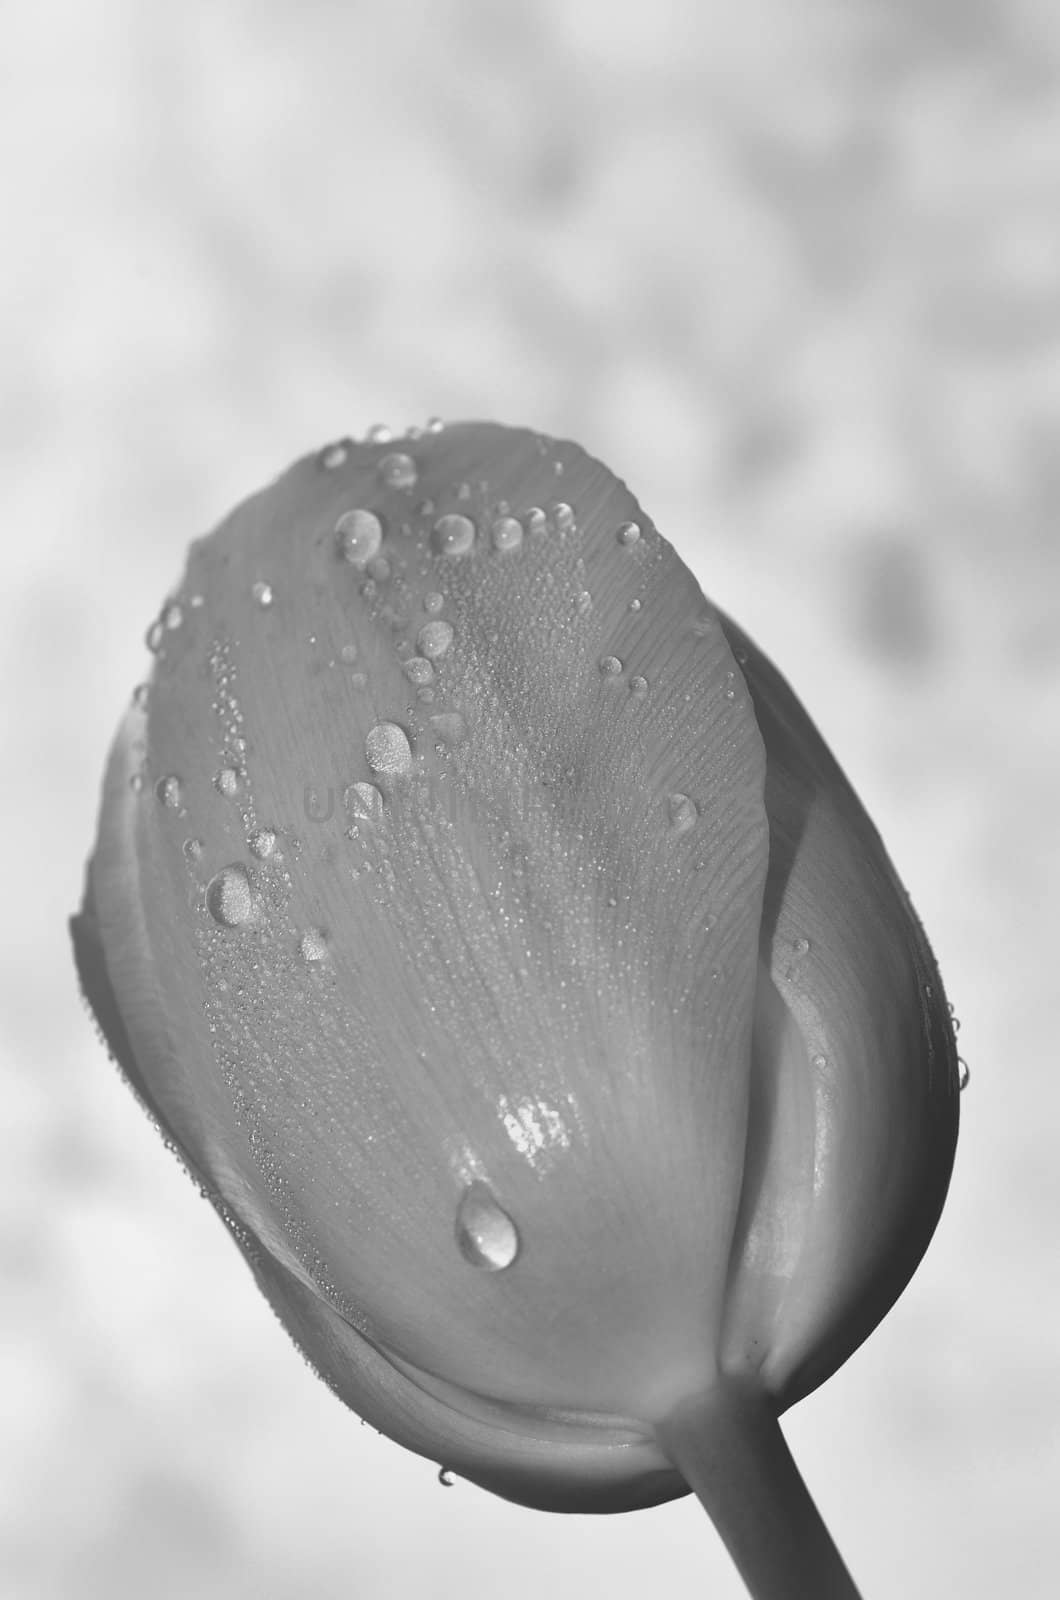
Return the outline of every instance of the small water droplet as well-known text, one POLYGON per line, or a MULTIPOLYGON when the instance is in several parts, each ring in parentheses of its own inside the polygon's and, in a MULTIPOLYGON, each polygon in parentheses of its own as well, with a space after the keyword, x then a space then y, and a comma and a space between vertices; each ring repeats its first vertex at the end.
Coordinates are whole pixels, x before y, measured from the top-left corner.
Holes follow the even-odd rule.
POLYGON ((433 434, 441 432, 445 425, 443 419, 437 416, 433 416, 427 420, 426 426, 427 432, 433 434))
POLYGON ((471 519, 460 513, 450 513, 440 517, 434 524, 433 533, 435 548, 442 555, 455 557, 467 554, 473 546, 475 534, 475 527, 471 519))
POLYGON ((214 780, 215 787, 226 798, 230 799, 235 797, 239 794, 241 787, 241 781, 238 772, 229 766, 220 770, 214 780))
POLYGON ((472 1265, 491 1271, 506 1269, 516 1259, 520 1242, 515 1224, 499 1204, 487 1184, 476 1179, 465 1190, 458 1207, 455 1228, 457 1244, 462 1254, 472 1265))
POLYGON ((369 443, 386 443, 392 440, 392 432, 389 426, 381 423, 377 423, 368 428, 366 438, 369 443))
POLYGON ((818 1070, 823 1069, 827 1064, 827 1059, 825 1055, 821 1053, 816 1053, 812 1059, 812 1066, 818 1070))
POLYGON ((618 527, 616 534, 616 538, 621 545, 628 547, 637 543, 641 535, 640 525, 633 521, 625 521, 618 527))
POLYGON ((367 782, 359 781, 349 785, 345 791, 344 802, 349 814, 361 820, 370 821, 380 821, 383 814, 383 796, 376 786, 367 782))
POLYGON ((158 798, 166 808, 176 810, 180 808, 182 799, 180 781, 178 775, 170 774, 159 779, 155 786, 155 791, 158 798))
POLYGON ((436 619, 423 626, 417 637, 417 646, 422 655, 433 661, 445 656, 451 645, 454 637, 454 630, 451 624, 443 619, 436 619))
POLYGON ((356 567, 363 567, 377 555, 382 541, 382 526, 379 518, 372 512, 362 508, 354 508, 342 514, 335 523, 335 531, 339 538, 341 553, 345 560, 356 567))
POLYGON ((643 676, 639 675, 634 675, 629 682, 629 686, 631 693, 638 695, 642 695, 646 693, 649 687, 647 679, 643 676))
POLYGON ((187 838, 182 845, 182 850, 185 857, 190 861, 195 861, 199 859, 203 853, 204 845, 202 840, 198 838, 187 838))
POLYGON ((435 616, 444 608, 444 596, 440 593, 436 591, 430 591, 425 595, 423 603, 424 609, 429 615, 435 616))
POLYGON ((348 444, 344 441, 337 441, 330 444, 323 449, 319 458, 319 465, 326 470, 335 470, 346 462, 348 455, 348 444))
POLYGON ((211 881, 206 890, 206 904, 211 915, 221 926, 234 927, 244 924, 254 916, 254 896, 246 869, 239 863, 224 867, 211 881))
POLYGON ((592 595, 587 591, 580 591, 574 598, 573 605, 577 614, 583 616, 588 614, 592 607, 592 595))
POLYGON ((264 828, 256 831, 249 840, 249 847, 253 855, 259 859, 264 859, 272 855, 275 850, 277 842, 277 836, 275 830, 264 828))
POLYGON ((569 531, 574 527, 575 519, 572 507, 564 502, 558 502, 553 508, 553 521, 557 531, 564 533, 569 531))
POLYGON ((411 770, 412 758, 409 740, 403 728, 393 722, 379 722, 369 732, 364 743, 367 763, 373 772, 385 776, 396 777, 407 775, 411 770))
POLYGON ((698 820, 699 811, 695 801, 685 794, 679 792, 668 795, 667 804, 670 828, 675 833, 681 834, 691 829, 698 820))
POLYGON ((455 712, 447 712, 434 715, 430 718, 430 725, 433 731, 448 745, 455 745, 460 743, 466 735, 466 725, 462 715, 455 712))
POLYGON ((131 775, 129 779, 129 787, 133 792, 138 794, 142 792, 144 788, 144 778, 141 773, 137 772, 131 775))
POLYGON ((622 673, 622 662, 617 656, 607 655, 600 660, 599 667, 601 674, 606 677, 616 677, 622 673))
POLYGON ((517 548, 521 544, 523 537, 523 527, 516 518, 506 515, 495 518, 491 528, 492 541, 495 549, 504 552, 517 548))
POLYGON ((409 681, 415 685, 420 686, 428 684, 433 681, 435 674, 432 662, 424 656, 413 656, 405 661, 403 670, 409 681))
POLYGON ((169 601, 163 609, 161 616, 161 621, 167 630, 174 631, 180 628, 184 620, 184 614, 182 606, 174 601, 169 601))
POLYGON ((542 508, 533 505, 525 514, 526 530, 532 535, 538 536, 544 534, 547 530, 547 519, 546 514, 542 508))
POLYGON ((150 653, 157 654, 161 648, 164 636, 164 628, 162 622, 156 619, 150 626, 145 636, 145 643, 150 653))
POLYGON ((145 709, 149 698, 149 685, 146 683, 140 683, 134 688, 132 699, 135 706, 140 709, 145 709))
POLYGON ((642 607, 642 602, 639 598, 635 598, 630 601, 628 609, 632 612, 639 612, 642 607))
POLYGON ((260 608, 268 608, 273 604, 274 596, 273 590, 270 584, 262 579, 253 584, 251 593, 254 600, 260 608))
POLYGON ((367 686, 368 680, 367 674, 361 670, 352 674, 350 680, 351 687, 357 690, 362 690, 367 686))
POLYGON ((803 936, 798 936, 793 943, 793 948, 796 955, 804 955, 810 950, 810 940, 803 936))
POLYGON ((385 484, 394 489, 410 489, 416 485, 418 474, 416 465, 411 456, 403 452, 391 452, 381 459, 378 466, 379 475, 385 484))
POLYGON ((442 1486, 449 1487, 453 1486, 453 1480, 451 1476, 452 1469, 442 1466, 438 1474, 438 1481, 442 1486))
POLYGON ((358 653, 357 646, 351 642, 343 645, 340 651, 340 658, 346 664, 352 664, 357 658, 358 653))
POLYGON ((299 942, 299 952, 303 960, 307 963, 313 963, 325 960, 328 954, 328 946, 326 934, 320 928, 310 928, 303 933, 299 942))
POLYGON ((963 1057, 958 1057, 958 1087, 960 1092, 963 1092, 967 1087, 970 1081, 970 1069, 963 1057))

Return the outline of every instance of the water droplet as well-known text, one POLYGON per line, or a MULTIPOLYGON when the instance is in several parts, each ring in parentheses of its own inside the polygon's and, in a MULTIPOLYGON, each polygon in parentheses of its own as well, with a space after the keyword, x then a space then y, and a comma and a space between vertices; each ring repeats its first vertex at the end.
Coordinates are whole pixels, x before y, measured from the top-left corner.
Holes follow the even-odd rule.
POLYGON ((299 942, 299 952, 304 962, 311 963, 319 962, 326 959, 328 954, 328 947, 326 935, 320 928, 311 928, 303 933, 299 942))
POLYGON ((238 772, 229 766, 221 769, 214 779, 215 787, 224 797, 230 799, 235 797, 239 794, 241 787, 241 781, 238 772))
POLYGON ((574 512, 571 506, 564 502, 558 502, 553 508, 553 522, 558 532, 568 532, 573 528, 575 520, 574 512))
POLYGON ((182 850, 185 857, 190 861, 195 861, 199 859, 203 853, 204 845, 202 840, 198 838, 188 838, 183 842, 182 850))
POLYGON ((340 651, 340 658, 346 664, 352 664, 357 658, 358 653, 357 646, 351 642, 343 645, 340 651))
POLYGON ((349 814, 361 820, 372 821, 380 821, 383 814, 383 797, 378 788, 368 782, 361 781, 350 784, 346 789, 344 799, 346 808, 349 814))
POLYGON ((393 452, 386 455, 380 460, 378 468, 379 475, 385 484, 394 489, 410 489, 416 484, 418 475, 416 464, 411 456, 403 452, 393 452))
POLYGON ((615 536, 621 545, 628 547, 637 543, 641 535, 640 525, 633 521, 622 522, 617 531, 615 536))
POLYGON ((472 1265, 491 1271, 501 1270, 512 1264, 518 1252, 520 1242, 515 1223, 500 1206, 488 1186, 476 1179, 465 1190, 457 1210, 455 1230, 457 1243, 462 1254, 472 1265))
POLYGON ((137 772, 131 775, 129 779, 129 786, 132 791, 137 794, 142 792, 144 787, 144 778, 141 773, 137 772))
POLYGON ((455 745, 460 743, 466 735, 466 724, 462 715, 455 712, 434 714, 430 719, 430 725, 433 731, 448 745, 455 745))
POLYGON ((449 1487, 453 1486, 453 1480, 450 1474, 453 1470, 444 1466, 440 1468, 438 1475, 438 1482, 445 1487, 449 1487))
POLYGON ((357 690, 362 690, 367 686, 368 680, 367 674, 361 670, 352 674, 350 680, 351 687, 357 690))
POLYGON ((319 457, 319 465, 326 470, 334 470, 346 462, 348 455, 348 447, 346 441, 337 441, 330 444, 323 449, 319 457))
POLYGON ((454 637, 454 630, 451 624, 443 619, 436 619, 424 625, 417 637, 417 646, 422 655, 433 661, 442 658, 449 649, 454 637))
POLYGON ((161 621, 166 629, 172 631, 180 628, 184 620, 184 612, 180 604, 174 601, 169 601, 163 609, 161 616, 161 621))
POLYGON ((134 688, 132 699, 135 706, 140 709, 144 709, 148 703, 149 693, 149 685, 146 683, 140 683, 134 688))
POLYGON ((800 936, 795 939, 793 943, 793 948, 796 955, 804 955, 810 950, 810 940, 804 936, 800 936))
POLYGON ((436 591, 430 591, 425 595, 423 603, 424 609, 428 614, 433 616, 438 614, 444 608, 444 596, 440 593, 436 591))
POLYGON ((253 892, 246 869, 240 863, 224 867, 211 881, 206 890, 206 902, 209 912, 218 923, 227 927, 236 927, 252 919, 255 909, 253 892))
POLYGON ((277 837, 275 830, 264 828, 256 831, 249 840, 249 847, 253 855, 259 859, 264 859, 272 855, 276 847, 277 837))
POLYGON ((161 647, 164 635, 164 630, 162 622, 156 619, 149 628, 145 636, 145 643, 147 647, 153 654, 157 654, 161 647))
POLYGON ((827 1064, 827 1059, 825 1055, 821 1053, 816 1053, 812 1059, 812 1064, 815 1069, 820 1070, 824 1068, 827 1064))
POLYGON ((379 518, 372 512, 362 508, 356 508, 341 514, 335 525, 335 531, 339 538, 342 555, 346 561, 357 567, 364 567, 378 553, 382 540, 382 526, 379 518))
POLYGON ((367 431, 366 438, 369 443, 388 443, 392 438, 392 432, 388 425, 380 423, 371 426, 367 431))
POLYGON ((253 584, 251 593, 254 600, 261 608, 269 608, 273 603, 274 597, 273 590, 270 584, 262 579, 253 584))
POLYGON ((538 536, 547 532, 547 519, 546 514, 542 508, 533 505, 526 513, 525 520, 527 531, 532 535, 538 536))
POLYGON ((970 1069, 966 1061, 962 1057, 958 1057, 958 1087, 960 1092, 963 1092, 967 1087, 970 1081, 970 1069))
POLYGON ((434 680, 435 672, 432 662, 424 656, 413 656, 405 661, 403 670, 409 681, 415 685, 422 686, 430 683, 434 680))
POLYGON ((201 608, 205 602, 204 596, 200 593, 191 595, 189 604, 193 608, 201 608))
POLYGON ((648 681, 644 676, 636 675, 630 678, 629 686, 631 693, 638 695, 642 695, 647 692, 649 686, 648 681))
POLYGON ((668 796, 667 804, 670 828, 675 833, 681 834, 692 828, 698 820, 699 811, 695 801, 685 794, 677 792, 668 796))
POLYGON ((630 601, 628 609, 632 612, 639 612, 642 607, 642 603, 639 598, 635 598, 630 601))
POLYGON ((579 615, 583 616, 588 614, 592 607, 592 595, 587 591, 582 591, 575 595, 573 603, 575 611, 579 615))
POLYGON ((435 547, 439 554, 449 556, 462 556, 470 551, 474 542, 475 528, 471 519, 460 513, 450 513, 442 516, 435 522, 433 532, 435 547))
POLYGON ((403 728, 393 722, 380 722, 369 731, 365 743, 366 760, 373 773, 393 777, 406 775, 411 771, 412 760, 410 742, 403 728))
POLYGON ((158 798, 166 808, 176 810, 180 808, 182 798, 180 781, 177 775, 171 774, 159 779, 155 786, 155 791, 158 798))
POLYGON ((615 677, 621 674, 622 670, 622 662, 617 656, 609 655, 602 658, 599 664, 601 674, 606 677, 615 677))
POLYGON ((502 552, 509 551, 516 548, 521 544, 523 537, 523 529, 521 524, 516 518, 507 515, 495 518, 491 528, 492 541, 495 549, 502 552))

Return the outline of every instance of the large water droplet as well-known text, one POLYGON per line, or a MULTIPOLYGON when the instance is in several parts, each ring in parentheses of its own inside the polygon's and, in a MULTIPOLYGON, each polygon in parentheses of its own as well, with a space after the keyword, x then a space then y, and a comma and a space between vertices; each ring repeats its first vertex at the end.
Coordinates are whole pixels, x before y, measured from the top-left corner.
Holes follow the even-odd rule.
POLYGON ((424 625, 417 637, 417 646, 421 654, 431 660, 437 660, 446 654, 453 640, 454 632, 452 625, 443 619, 436 619, 424 625))
POLYGON ((363 567, 378 554, 382 541, 382 526, 379 518, 372 512, 362 508, 355 508, 342 514, 335 523, 335 531, 339 539, 341 552, 345 560, 354 566, 363 567))
POLYGON ((699 816, 698 805, 688 796, 680 792, 668 795, 667 802, 669 824, 672 831, 679 834, 686 832, 694 826, 699 816))
POLYGON ((605 677, 615 678, 622 673, 622 662, 617 656, 609 655, 602 658, 599 664, 601 674, 605 677))
POLYGON ((621 524, 617 530, 616 537, 619 543, 627 547, 636 544, 641 535, 640 525, 633 521, 628 521, 621 524))
POLYGON ((495 549, 502 552, 509 551, 516 548, 521 544, 523 537, 523 528, 521 524, 516 518, 507 515, 495 518, 491 528, 492 541, 495 549))
POLYGON ((238 772, 229 766, 221 769, 214 779, 215 786, 224 797, 230 799, 234 798, 239 794, 241 787, 241 781, 238 772))
POLYGON ((254 896, 246 869, 239 863, 224 867, 210 882, 206 891, 206 902, 209 912, 218 923, 226 927, 236 927, 252 919, 255 912, 254 896))
POLYGON ((435 671, 431 661, 424 656, 414 656, 406 660, 403 668, 405 675, 412 684, 419 686, 427 685, 432 682, 435 675, 435 671))
POLYGON ((320 928, 310 928, 303 933, 299 942, 299 952, 303 960, 307 963, 315 963, 325 960, 328 955, 328 946, 326 934, 320 928))
POLYGON ((531 535, 541 535, 547 531, 547 515, 541 507, 533 506, 527 512, 525 518, 527 530, 531 535))
POLYGON ((378 788, 367 782, 359 781, 349 785, 345 792, 345 805, 349 814, 361 820, 376 821, 381 819, 383 812, 383 798, 378 788))
POLYGON ((403 452, 390 452, 380 460, 378 467, 379 476, 387 486, 397 489, 410 489, 416 484, 418 475, 416 464, 411 456, 403 452))
POLYGON ((460 1252, 473 1266, 496 1272, 508 1267, 515 1260, 520 1244, 518 1232, 513 1221, 498 1203, 488 1185, 476 1179, 466 1188, 457 1210, 455 1232, 460 1252))
POLYGON ((568 532, 574 525, 575 519, 572 507, 564 502, 559 502, 553 508, 553 521, 556 528, 559 532, 568 532))
POLYGON ((433 532, 435 547, 440 554, 448 556, 462 556, 470 551, 474 542, 475 528, 471 519, 460 513, 450 513, 442 516, 435 522, 433 532))
POLYGON ((176 774, 169 774, 159 779, 155 786, 155 791, 158 798, 167 809, 178 810, 182 801, 180 780, 176 774))
POLYGON ((373 773, 391 777, 406 776, 411 770, 412 760, 410 743, 404 729, 392 722, 380 722, 369 731, 365 743, 366 760, 373 773))

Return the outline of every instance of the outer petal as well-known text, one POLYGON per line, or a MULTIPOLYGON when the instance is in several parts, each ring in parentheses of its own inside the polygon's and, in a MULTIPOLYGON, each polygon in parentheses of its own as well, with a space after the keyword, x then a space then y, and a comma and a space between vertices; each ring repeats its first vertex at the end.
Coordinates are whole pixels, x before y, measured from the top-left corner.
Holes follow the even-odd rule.
POLYGON ((88 909, 145 1096, 198 1170, 276 1261, 258 1256, 259 1280, 309 1354, 380 1427, 437 1459, 441 1395, 465 1416, 462 1470, 515 1497, 551 1505, 565 1492, 615 1509, 680 1491, 648 1437, 650 1422, 712 1376, 744 1155, 756 957, 767 848, 764 751, 744 685, 720 626, 688 572, 620 483, 576 447, 493 426, 465 425, 400 446, 357 447, 337 468, 306 459, 192 549, 179 623, 166 634, 144 728, 130 722, 113 754, 88 909), (516 1225, 519 1253, 505 1270, 483 1271, 456 1248, 462 1199, 479 1185, 516 1225), (244 873, 233 918, 217 920, 216 873, 244 873), (573 1467, 534 1465, 557 1428, 573 1467), (138 795, 127 784, 141 740, 147 781, 138 795), (474 1427, 497 1432, 487 1450, 474 1427))
POLYGON ((871 821, 791 688, 756 646, 727 617, 723 623, 751 693, 768 754, 767 799, 772 849, 765 899, 747 1178, 734 1250, 723 1359, 729 1370, 753 1369, 783 1410, 824 1381, 872 1331, 904 1289, 927 1247, 942 1210, 953 1164, 959 1120, 956 1048, 942 982, 922 926, 871 821))

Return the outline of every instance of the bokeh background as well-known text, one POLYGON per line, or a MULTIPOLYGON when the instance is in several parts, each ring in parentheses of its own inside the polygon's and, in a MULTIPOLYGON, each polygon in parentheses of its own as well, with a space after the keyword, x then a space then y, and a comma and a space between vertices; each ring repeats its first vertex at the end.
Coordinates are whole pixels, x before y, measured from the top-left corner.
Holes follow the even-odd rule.
POLYGON ((785 1419, 795 1453, 868 1600, 1054 1595, 1058 1592, 1060 1081, 1054 1031, 1060 890, 1060 13, 1053 0, 540 0, 523 4, 468 0, 8 0, 0 55, 3 627, 5 849, 0 1080, 0 1593, 12 1600, 339 1600, 741 1596, 741 1583, 694 1499, 618 1518, 564 1518, 522 1510, 456 1481, 360 1425, 305 1368, 230 1243, 108 1063, 78 999, 64 921, 78 902, 106 745, 147 659, 142 633, 181 571, 185 544, 305 449, 372 424, 490 416, 578 440, 622 474, 716 599, 768 648, 806 701, 876 819, 930 932, 956 1011, 971 1075, 950 1202, 923 1266, 893 1314, 839 1374, 785 1419))

